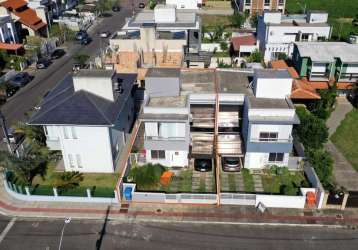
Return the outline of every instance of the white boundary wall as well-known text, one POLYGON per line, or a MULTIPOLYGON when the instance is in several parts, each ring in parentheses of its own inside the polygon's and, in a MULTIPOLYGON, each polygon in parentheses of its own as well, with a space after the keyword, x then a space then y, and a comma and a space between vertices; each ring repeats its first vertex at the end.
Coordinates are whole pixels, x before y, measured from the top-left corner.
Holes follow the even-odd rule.
POLYGON ((256 195, 256 201, 255 206, 257 207, 260 203, 264 205, 265 207, 278 208, 294 208, 303 209, 305 205, 305 200, 306 200, 305 196, 296 196, 276 195, 256 195))
POLYGON ((36 201, 55 202, 77 202, 84 203, 82 202, 99 203, 103 203, 107 204, 118 203, 118 199, 116 197, 114 198, 89 197, 64 196, 57 196, 35 195, 27 195, 18 193, 10 189, 6 180, 4 180, 4 185, 5 189, 9 195, 19 200, 28 201, 32 201, 32 202, 36 201))

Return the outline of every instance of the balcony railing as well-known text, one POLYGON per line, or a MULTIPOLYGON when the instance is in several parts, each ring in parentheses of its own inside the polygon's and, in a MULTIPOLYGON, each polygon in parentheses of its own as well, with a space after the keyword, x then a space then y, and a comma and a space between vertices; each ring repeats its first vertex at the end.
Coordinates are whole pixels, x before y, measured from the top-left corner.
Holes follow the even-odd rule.
POLYGON ((291 143, 293 142, 293 138, 291 136, 290 138, 285 139, 265 138, 252 138, 251 137, 250 142, 259 143, 291 143))
POLYGON ((162 141, 184 141, 185 139, 185 137, 170 137, 154 136, 145 136, 145 140, 149 140, 162 141))
POLYGON ((358 80, 358 73, 341 73, 339 79, 339 80, 350 81, 354 81, 358 80))

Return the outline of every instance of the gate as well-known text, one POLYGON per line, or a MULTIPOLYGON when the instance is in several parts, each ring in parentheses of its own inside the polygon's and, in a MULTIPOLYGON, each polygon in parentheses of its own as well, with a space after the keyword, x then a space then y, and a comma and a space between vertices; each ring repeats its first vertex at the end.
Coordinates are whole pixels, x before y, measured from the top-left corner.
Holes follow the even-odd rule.
POLYGON ((358 191, 349 191, 349 195, 347 200, 346 207, 357 208, 358 208, 358 191))

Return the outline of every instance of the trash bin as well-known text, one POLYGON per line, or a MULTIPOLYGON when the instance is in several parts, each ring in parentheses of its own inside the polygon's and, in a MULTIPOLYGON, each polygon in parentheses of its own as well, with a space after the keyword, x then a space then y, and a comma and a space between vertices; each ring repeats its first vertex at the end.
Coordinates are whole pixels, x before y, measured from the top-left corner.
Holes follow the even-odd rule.
POLYGON ((131 187, 126 187, 124 191, 124 195, 126 200, 132 200, 132 192, 133 188, 131 187))
POLYGON ((307 192, 306 195, 306 201, 307 205, 311 207, 315 205, 316 201, 316 196, 314 192, 307 192))

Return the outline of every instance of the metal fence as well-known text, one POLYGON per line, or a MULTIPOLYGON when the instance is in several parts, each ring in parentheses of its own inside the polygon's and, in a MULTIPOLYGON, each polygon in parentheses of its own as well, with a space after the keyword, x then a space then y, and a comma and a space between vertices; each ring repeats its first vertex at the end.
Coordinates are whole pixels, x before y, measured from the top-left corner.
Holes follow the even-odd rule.
POLYGON ((254 194, 249 194, 231 193, 221 193, 220 196, 220 200, 221 204, 240 205, 253 205, 254 207, 256 200, 256 195, 254 194))

